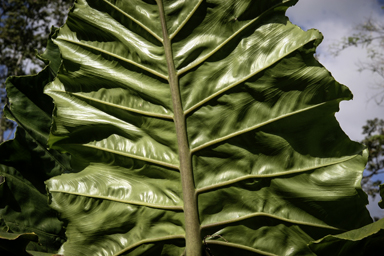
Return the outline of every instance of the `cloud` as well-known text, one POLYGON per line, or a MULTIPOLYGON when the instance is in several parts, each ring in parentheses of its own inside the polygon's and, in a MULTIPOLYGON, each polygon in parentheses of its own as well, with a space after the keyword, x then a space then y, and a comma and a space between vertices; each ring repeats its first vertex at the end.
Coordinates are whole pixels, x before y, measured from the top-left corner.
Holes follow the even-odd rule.
POLYGON ((383 13, 380 3, 376 0, 336 0, 324 0, 320 1, 316 0, 300 0, 295 6, 290 8, 287 13, 290 18, 294 23, 297 21, 304 22, 306 29, 322 21, 327 21, 331 20, 336 23, 340 22, 345 24, 356 25, 366 18, 372 15, 378 15, 383 13))
POLYGON ((369 17, 381 17, 384 13, 378 0, 324 0, 320 1, 316 0, 302 0, 288 10, 287 15, 293 23, 301 27, 305 30, 312 28, 316 28, 324 35, 324 39, 316 51, 320 54, 319 60, 332 74, 337 81, 348 86, 354 95, 354 100, 341 103, 340 112, 336 114, 342 128, 351 139, 356 140, 362 140, 364 136, 361 134, 363 125, 365 125, 367 119, 372 119, 376 117, 384 118, 384 106, 377 106, 375 102, 368 100, 378 92, 372 88, 377 80, 370 72, 358 72, 356 64, 360 61, 369 61, 366 57, 366 49, 355 47, 349 48, 336 57, 330 54, 330 46, 339 41, 344 37, 352 34, 355 26, 363 22, 369 17))

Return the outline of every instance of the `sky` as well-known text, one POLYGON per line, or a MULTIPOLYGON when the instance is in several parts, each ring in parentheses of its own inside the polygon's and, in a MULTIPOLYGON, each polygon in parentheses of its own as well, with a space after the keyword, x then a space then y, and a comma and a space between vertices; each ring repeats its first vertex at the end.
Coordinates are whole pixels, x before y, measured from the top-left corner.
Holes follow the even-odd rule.
MULTIPOLYGON (((327 68, 338 82, 347 86, 352 92, 354 96, 353 100, 340 102, 340 111, 336 113, 336 117, 345 133, 353 140, 360 141, 365 137, 362 133, 362 128, 368 119, 380 118, 384 120, 384 102, 379 106, 372 98, 379 92, 375 87, 378 82, 382 81, 384 91, 384 80, 381 80, 369 71, 358 72, 357 64, 361 61, 368 61, 366 49, 359 47, 351 47, 343 51, 336 57, 330 54, 329 50, 332 44, 339 42, 344 37, 350 36, 354 31, 354 27, 371 17, 384 21, 384 10, 380 7, 384 5, 384 0, 300 0, 296 5, 288 9, 287 15, 292 23, 297 25, 306 30, 313 28, 317 29, 323 34, 324 38, 322 42, 317 49, 318 58, 320 63, 327 68)), ((384 211, 377 206, 377 202, 381 200, 380 196, 376 196, 375 200, 370 200, 368 207, 372 216, 384 217, 384 211)))

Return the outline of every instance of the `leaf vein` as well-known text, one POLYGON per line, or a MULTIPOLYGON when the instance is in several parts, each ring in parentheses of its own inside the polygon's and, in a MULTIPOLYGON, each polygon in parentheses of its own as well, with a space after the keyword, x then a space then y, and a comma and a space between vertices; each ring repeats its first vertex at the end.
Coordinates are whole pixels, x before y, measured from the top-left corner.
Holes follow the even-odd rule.
POLYGON ((212 190, 219 189, 219 188, 233 184, 243 180, 258 178, 272 178, 289 175, 293 174, 302 173, 316 169, 317 169, 337 164, 348 161, 358 156, 359 155, 354 155, 341 159, 342 160, 332 162, 321 165, 311 167, 298 170, 284 172, 271 174, 246 175, 235 179, 220 183, 205 187, 196 190, 196 195, 202 193, 212 190))
POLYGON ((142 23, 125 12, 123 11, 115 5, 106 0, 103 1, 105 2, 113 8, 115 9, 133 21, 144 29, 148 32, 158 40, 161 42, 163 42, 163 39, 161 38, 146 26, 142 23))
POLYGON ((319 104, 318 104, 302 109, 286 114, 273 118, 267 121, 247 128, 227 135, 217 139, 211 141, 201 145, 195 148, 191 149, 192 154, 202 149, 213 145, 224 141, 229 139, 240 135, 256 129, 276 121, 293 115, 319 107, 328 103, 329 102, 324 102, 319 104))
POLYGON ((252 248, 251 247, 238 244, 228 242, 218 241, 211 240, 207 240, 206 243, 207 244, 213 244, 225 246, 237 248, 253 252, 264 255, 269 256, 278 256, 278 255, 271 253, 256 249, 252 248))
POLYGON ((162 74, 156 71, 146 67, 145 66, 133 61, 115 54, 96 47, 79 42, 74 41, 72 40, 61 38, 59 39, 54 39, 54 41, 66 41, 66 42, 92 49, 108 55, 121 60, 128 63, 133 65, 148 72, 153 74, 154 75, 162 78, 163 79, 168 80, 168 76, 162 74))
POLYGON ((185 235, 173 235, 169 236, 166 236, 158 238, 150 239, 144 239, 139 242, 137 242, 133 244, 121 251, 116 254, 113 255, 115 256, 120 255, 125 252, 129 250, 134 248, 146 243, 160 242, 163 241, 175 239, 185 239, 185 235))
POLYGON ((254 76, 261 71, 264 70, 273 65, 278 61, 282 59, 287 56, 293 52, 297 50, 305 44, 309 43, 309 42, 317 40, 318 39, 313 39, 300 45, 292 50, 293 51, 288 52, 280 57, 280 58, 266 66, 262 68, 235 82, 220 90, 206 98, 189 108, 190 109, 185 110, 186 115, 193 111, 204 104, 218 96, 244 82, 254 76))
POLYGON ((196 11, 200 5, 203 1, 204 0, 199 0, 199 1, 193 9, 188 15, 186 18, 180 25, 169 37, 170 40, 172 40, 183 27, 190 19, 196 11))
POLYGON ((122 203, 148 207, 153 208, 168 210, 183 211, 183 207, 179 206, 170 206, 151 204, 142 202, 125 200, 104 196, 96 195, 85 194, 74 192, 51 189, 48 191, 51 193, 58 193, 69 194, 79 196, 88 197, 93 198, 107 200, 122 203))
POLYGON ((86 144, 82 144, 82 146, 93 148, 100 150, 106 151, 112 153, 122 155, 128 157, 133 158, 147 162, 148 162, 160 165, 178 170, 179 170, 179 166, 168 163, 161 161, 139 156, 133 154, 125 153, 118 151, 110 149, 104 148, 86 144))
POLYGON ((230 224, 245 220, 250 218, 262 216, 268 217, 276 219, 283 221, 301 225, 311 226, 321 228, 335 230, 344 230, 342 229, 327 225, 318 224, 307 222, 294 220, 281 217, 272 214, 266 213, 252 213, 254 214, 249 214, 238 218, 220 222, 204 225, 201 226, 201 229, 216 227, 218 226, 230 224))
MULTIPOLYGON (((10 108, 6 105, 3 109, 7 109, 9 114, 11 114, 14 119, 14 121, 16 121, 18 125, 22 127, 25 131, 38 146, 42 148, 54 161, 55 162, 64 170, 71 171, 65 167, 49 150, 45 147, 35 138, 34 138, 28 128, 27 130, 26 127, 22 122, 21 123, 12 112, 10 108)), ((40 131, 37 131, 38 134, 42 135, 40 131)), ((46 135, 42 136, 45 137, 45 136, 46 135)), ((36 131, 35 129, 34 131, 36 131)))
POLYGON ((85 96, 78 93, 73 93, 65 91, 53 90, 49 90, 53 92, 66 93, 76 96, 76 97, 85 99, 103 104, 111 106, 115 108, 117 108, 122 109, 127 111, 136 113, 140 114, 157 118, 161 118, 166 119, 173 120, 173 118, 171 115, 167 115, 161 114, 145 111, 140 110, 133 108, 127 107, 120 105, 104 101, 100 100, 90 97, 85 96))
POLYGON ((224 41, 215 48, 198 62, 193 63, 179 70, 177 74, 180 75, 186 72, 187 71, 192 69, 210 57, 220 49, 231 40, 241 32, 248 27, 253 23, 261 18, 270 11, 284 3, 288 2, 291 0, 287 0, 280 3, 278 4, 273 6, 265 11, 257 17, 254 19, 250 21, 234 33, 224 41))

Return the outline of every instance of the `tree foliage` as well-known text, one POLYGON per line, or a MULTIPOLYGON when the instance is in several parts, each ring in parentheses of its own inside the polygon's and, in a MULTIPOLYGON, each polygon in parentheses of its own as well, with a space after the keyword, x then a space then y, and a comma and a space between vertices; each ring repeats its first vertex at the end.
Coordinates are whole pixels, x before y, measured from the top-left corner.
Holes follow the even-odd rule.
POLYGON ((36 58, 36 50, 43 50, 47 42, 48 36, 51 26, 60 26, 64 24, 65 18, 69 8, 74 0, 2 0, 0 7, 0 102, 0 143, 4 140, 3 133, 7 130, 12 130, 15 124, 3 118, 3 114, 2 110, 7 101, 4 86, 5 79, 10 76, 16 76, 32 74, 43 67, 43 63, 36 58))
POLYGON ((383 50, 384 44, 384 23, 380 20, 371 17, 367 19, 364 23, 355 26, 353 34, 349 36, 342 38, 341 41, 331 46, 331 51, 334 55, 338 55, 342 51, 347 48, 352 47, 362 47, 366 48, 367 54, 369 61, 365 62, 361 60, 358 64, 358 70, 362 71, 366 70, 378 75, 380 79, 375 85, 379 91, 372 98, 379 104, 383 103, 384 99, 384 54, 383 50))
MULTIPOLYGON (((338 55, 342 51, 350 47, 362 47, 366 49, 368 60, 367 62, 361 61, 357 64, 359 71, 369 71, 377 75, 380 79, 376 82, 375 87, 380 91, 372 97, 378 105, 382 104, 384 100, 384 53, 383 49, 384 45, 384 23, 380 20, 371 17, 368 18, 362 23, 355 26, 354 31, 350 36, 342 38, 341 41, 331 46, 331 51, 334 55, 338 55)), ((379 186, 382 181, 374 178, 376 175, 382 173, 383 169, 383 120, 376 119, 372 120, 367 120, 367 125, 363 126, 363 132, 366 136, 362 143, 367 146, 369 153, 368 163, 366 169, 369 173, 363 177, 362 184, 365 191, 373 197, 379 193, 379 186)))
POLYGON ((363 188, 369 195, 374 196, 379 193, 379 186, 383 180, 377 179, 376 175, 384 173, 384 120, 375 118, 377 119, 367 120, 367 124, 363 128, 363 134, 366 134, 366 138, 361 142, 366 145, 368 149, 369 153, 368 162, 366 167, 367 175, 365 175, 362 181, 363 188))

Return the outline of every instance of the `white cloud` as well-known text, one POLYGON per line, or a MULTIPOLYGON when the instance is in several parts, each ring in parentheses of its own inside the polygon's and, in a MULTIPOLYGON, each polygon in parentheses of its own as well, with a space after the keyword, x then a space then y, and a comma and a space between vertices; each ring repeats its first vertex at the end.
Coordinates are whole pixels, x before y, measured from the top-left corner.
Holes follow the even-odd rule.
POLYGON ((304 29, 315 28, 324 34, 324 39, 317 51, 320 55, 319 59, 322 64, 330 71, 337 81, 348 86, 354 95, 354 100, 341 103, 340 112, 336 115, 343 129, 352 140, 363 140, 362 127, 368 119, 377 118, 384 118, 384 106, 377 106, 373 100, 368 100, 378 92, 371 87, 375 84, 375 77, 369 72, 358 72, 356 64, 360 61, 366 61, 366 50, 361 48, 350 48, 344 51, 337 57, 332 56, 329 52, 330 45, 337 42, 344 36, 350 35, 357 24, 364 22, 365 19, 371 16, 378 16, 383 14, 381 7, 377 0, 324 0, 320 1, 316 0, 301 0, 287 11, 287 15, 293 23, 300 26, 304 29))
POLYGON ((324 21, 331 20, 335 22, 340 22, 346 24, 355 25, 369 16, 378 14, 382 12, 380 5, 376 0, 305 0, 301 0, 293 7, 288 10, 288 15, 293 22, 295 23, 300 21, 305 23, 306 28, 309 28, 314 25, 318 25, 319 22, 324 21))

